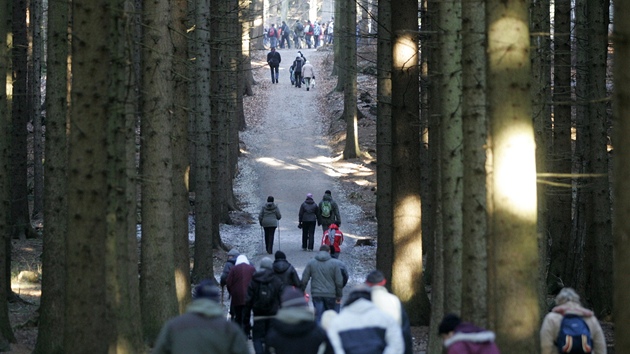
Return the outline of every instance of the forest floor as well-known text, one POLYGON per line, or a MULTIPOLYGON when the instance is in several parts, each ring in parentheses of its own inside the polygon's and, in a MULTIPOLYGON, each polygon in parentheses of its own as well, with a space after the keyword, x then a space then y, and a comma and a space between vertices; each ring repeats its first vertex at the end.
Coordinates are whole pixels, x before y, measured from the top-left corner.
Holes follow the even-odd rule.
MULTIPOLYGON (((319 201, 325 189, 331 189, 342 210, 342 230, 349 237, 342 249, 342 259, 352 271, 350 285, 363 282, 364 277, 375 265, 376 212, 376 54, 373 47, 360 47, 358 51, 358 105, 362 116, 359 120, 359 144, 364 156, 347 162, 340 158, 345 144, 346 125, 341 115, 343 111, 343 93, 334 91, 337 77, 329 75, 332 71, 333 53, 330 47, 301 50, 315 68, 317 86, 309 92, 290 86, 287 69, 297 54, 296 50, 279 50, 283 58, 278 85, 271 85, 268 67, 265 62, 266 51, 252 51, 252 67, 257 84, 253 86, 254 96, 244 98, 245 111, 248 127, 241 135, 241 157, 239 161, 239 175, 234 183, 241 210, 232 213, 233 225, 221 225, 221 237, 225 243, 240 250, 257 266, 262 257, 269 256, 261 250, 257 213, 267 195, 274 195, 283 214, 274 249, 282 249, 300 274, 305 264, 315 254, 300 251, 300 236, 297 227, 297 210, 307 192, 313 193, 315 201, 319 201), (372 240, 371 246, 355 247, 358 240, 372 240), (299 171, 306 171, 306 178, 299 171)), ((40 295, 40 283, 17 279, 19 272, 26 270, 41 274, 41 238, 13 241, 13 289, 24 301, 9 304, 10 318, 17 340, 9 353, 22 354, 33 352, 37 336, 37 311, 40 295)), ((414 353, 426 353, 428 337, 428 326, 412 327, 414 353)), ((225 250, 215 250, 214 267, 218 277, 226 258, 225 250)), ((608 341, 612 341, 613 330, 611 323, 603 323, 608 341)), ((320 234, 319 230, 316 234, 316 245, 320 234)))

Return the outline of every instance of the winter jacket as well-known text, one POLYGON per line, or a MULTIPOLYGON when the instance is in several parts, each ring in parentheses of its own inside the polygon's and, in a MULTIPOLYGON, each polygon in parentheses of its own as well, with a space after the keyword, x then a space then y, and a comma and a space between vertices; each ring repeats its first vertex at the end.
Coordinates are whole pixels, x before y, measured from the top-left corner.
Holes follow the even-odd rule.
POLYGON ((226 321, 222 306, 216 301, 201 298, 191 302, 185 313, 168 321, 163 327, 156 341, 152 354, 200 354, 204 353, 221 354, 249 354, 246 337, 244 336, 243 331, 231 322, 226 321))
POLYGON ((314 73, 314 69, 310 62, 307 62, 303 65, 302 70, 302 76, 305 78, 313 78, 315 77, 314 73))
POLYGON ((342 252, 340 246, 344 241, 344 237, 343 233, 339 229, 337 225, 333 223, 330 226, 328 230, 323 233, 322 240, 322 245, 328 245, 335 248, 334 249, 336 253, 342 252), (330 235, 331 231, 334 235, 332 245, 330 241, 330 235))
POLYGON ((444 345, 447 354, 500 354, 500 351, 494 341, 496 335, 491 331, 482 329, 469 323, 463 322, 455 327, 453 336, 450 337, 444 341, 444 345))
POLYGON ((361 298, 348 305, 344 306, 340 313, 332 319, 327 330, 328 336, 336 354, 404 354, 404 346, 401 328, 392 317, 378 309, 371 301, 361 298))
POLYGON ((329 225, 333 223, 337 224, 337 226, 341 226, 341 219, 338 204, 334 200, 331 195, 325 193, 318 206, 319 208, 318 219, 320 224, 325 225, 329 225), (329 217, 323 217, 321 214, 322 204, 325 200, 331 203, 331 212, 329 217))
POLYGON ((317 216, 319 212, 319 208, 312 198, 307 198, 302 204, 299 210, 299 222, 312 222, 318 220, 317 216))
POLYGON ((411 354, 413 351, 413 346, 409 318, 401 302, 397 296, 391 293, 383 286, 375 285, 371 287, 371 301, 382 311, 394 318, 401 327, 405 346, 405 354, 411 354))
POLYGON ((556 341, 560 330, 560 325, 564 314, 576 314, 583 318, 590 330, 593 343, 593 350, 592 354, 607 354, 607 348, 605 338, 600 324, 593 312, 583 307, 579 304, 575 302, 570 301, 561 305, 554 307, 551 312, 546 315, 543 321, 540 332, 541 348, 541 354, 548 354, 557 353, 556 341))
POLYGON ((253 309, 254 316, 268 316, 275 315, 280 307, 281 299, 281 293, 283 285, 281 281, 271 269, 262 269, 252 275, 252 279, 248 286, 246 302, 246 313, 253 309), (272 295, 274 299, 272 306, 262 309, 257 309, 257 303, 259 300, 259 289, 262 284, 269 284, 273 294, 272 295))
POLYGON ((226 281, 227 289, 231 296, 231 306, 242 306, 246 304, 247 289, 252 277, 255 272, 255 268, 249 264, 246 255, 238 255, 235 266, 231 269, 226 281))
POLYGON ((267 55, 267 63, 271 66, 276 66, 280 64, 281 62, 281 56, 279 52, 275 51, 270 51, 267 55))
POLYGON ((279 310, 266 337, 266 344, 272 353, 281 354, 332 354, 334 353, 325 331, 315 322, 313 312, 306 307, 287 307, 279 310), (325 348, 324 352, 319 352, 320 347, 325 348))
POLYGON ((278 227, 278 222, 281 218, 281 214, 279 209, 275 203, 271 202, 267 202, 261 209, 258 217, 259 223, 263 227, 278 227))
POLYGON ((343 278, 341 270, 340 262, 332 258, 328 252, 324 251, 319 251, 315 257, 308 262, 302 275, 302 290, 305 290, 310 280, 311 282, 311 296, 316 297, 333 297, 339 299, 342 297, 343 285, 343 278))
POLYGON ((276 259, 273 264, 273 269, 276 275, 281 281, 284 286, 294 286, 300 289, 301 285, 300 279, 297 272, 293 266, 285 259, 276 259))
POLYGON ((235 266, 236 258, 229 258, 224 265, 224 267, 222 273, 220 277, 220 283, 221 287, 225 286, 227 281, 227 278, 231 269, 235 266))

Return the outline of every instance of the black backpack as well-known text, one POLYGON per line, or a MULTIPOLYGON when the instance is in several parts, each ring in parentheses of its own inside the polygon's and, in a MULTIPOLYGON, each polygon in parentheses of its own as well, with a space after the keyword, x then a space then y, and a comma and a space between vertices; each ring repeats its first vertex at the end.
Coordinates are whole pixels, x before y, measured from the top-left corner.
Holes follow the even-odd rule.
POLYGON ((302 24, 303 23, 298 22, 296 28, 297 31, 299 32, 303 31, 304 27, 302 24))
POLYGON ((257 312, 260 311, 268 311, 272 309, 276 301, 277 295, 276 291, 273 287, 271 281, 266 283, 260 283, 258 287, 257 293, 253 303, 252 309, 257 312))

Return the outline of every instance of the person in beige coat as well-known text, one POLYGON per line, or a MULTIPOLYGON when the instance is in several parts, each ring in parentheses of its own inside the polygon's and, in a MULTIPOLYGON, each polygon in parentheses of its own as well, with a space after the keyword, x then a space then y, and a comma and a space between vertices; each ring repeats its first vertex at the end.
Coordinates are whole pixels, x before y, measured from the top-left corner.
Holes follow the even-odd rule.
POLYGON ((306 85, 306 90, 309 91, 311 86, 312 80, 316 79, 315 78, 314 71, 313 67, 309 61, 306 61, 302 68, 302 76, 306 85))
POLYGON ((607 349, 604 334, 599 322, 593 312, 581 306, 579 295, 571 288, 563 288, 555 299, 556 306, 545 317, 540 331, 541 347, 541 354, 554 354, 559 352, 556 346, 556 342, 560 329, 560 325, 564 315, 573 314, 581 316, 589 328, 593 343, 593 349, 592 354, 607 354, 607 349))

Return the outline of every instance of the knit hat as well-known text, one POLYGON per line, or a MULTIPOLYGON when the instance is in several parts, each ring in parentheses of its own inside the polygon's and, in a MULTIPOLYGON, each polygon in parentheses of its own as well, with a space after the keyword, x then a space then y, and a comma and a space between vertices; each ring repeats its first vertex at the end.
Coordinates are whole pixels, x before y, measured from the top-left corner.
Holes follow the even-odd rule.
POLYGON ((324 193, 324 194, 331 195, 331 191, 330 190, 326 190, 324 193))
POLYGON ((265 257, 261 259, 260 264, 260 268, 263 269, 273 269, 273 262, 269 257, 265 257))
POLYGON ((240 253, 236 248, 231 248, 233 249, 230 249, 228 253, 227 252, 228 257, 236 257, 241 254, 240 253))
POLYGON ((313 199, 311 198, 313 198, 313 194, 312 193, 308 193, 306 197, 309 198, 313 199))
POLYGON ((384 286, 386 282, 386 280, 383 274, 383 273, 378 270, 373 270, 375 271, 370 272, 366 278, 365 283, 370 286, 381 285, 379 286, 384 286))
POLYGON ((204 280, 196 286, 193 290, 192 295, 193 299, 199 299, 203 298, 212 300, 218 302, 220 301, 220 291, 218 287, 214 283, 212 280, 204 280))
POLYGON ((439 326, 438 333, 440 335, 449 333, 455 330, 455 329, 461 322, 461 320, 457 315, 453 314, 448 314, 446 315, 445 315, 441 322, 439 326))
POLYGON ((308 306, 307 300, 305 299, 304 294, 301 290, 292 286, 290 287, 285 287, 281 297, 281 307, 285 308, 286 307, 304 307, 308 306))
POLYGON ((274 202, 274 197, 272 196, 268 196, 267 201, 268 202, 274 202))
POLYGON ((279 250, 277 251, 276 251, 275 255, 275 259, 278 260, 278 259, 282 259, 286 260, 286 254, 283 252, 279 250))

